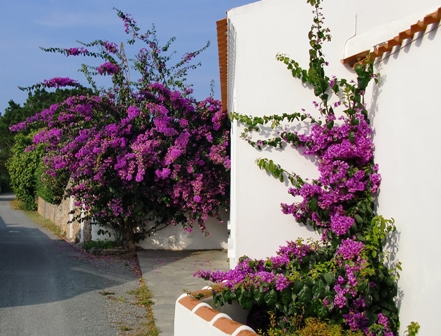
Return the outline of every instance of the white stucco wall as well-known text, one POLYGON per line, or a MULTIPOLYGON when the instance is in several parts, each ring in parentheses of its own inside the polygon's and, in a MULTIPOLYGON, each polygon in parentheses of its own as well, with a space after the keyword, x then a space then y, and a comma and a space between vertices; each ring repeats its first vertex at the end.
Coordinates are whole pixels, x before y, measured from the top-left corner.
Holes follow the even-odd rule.
MULTIPOLYGON (((313 115, 318 116, 311 101, 317 100, 312 91, 303 87, 302 82, 294 79, 283 63, 276 60, 276 53, 286 54, 307 68, 309 58, 308 54, 309 44, 307 36, 311 23, 311 7, 304 1, 282 0, 264 0, 248 5, 230 10, 227 14, 229 21, 229 29, 235 42, 233 46, 229 46, 229 54, 234 54, 234 59, 229 58, 229 65, 233 66, 234 70, 229 69, 229 110, 243 114, 259 116, 275 114, 299 112, 304 108, 313 115)), ((295 199, 287 193, 287 184, 282 184, 258 168, 254 163, 257 158, 264 157, 272 159, 289 171, 293 171, 305 177, 312 178, 319 177, 315 164, 291 148, 281 152, 276 150, 260 152, 252 148, 240 138, 241 127, 234 123, 232 133, 232 188, 231 223, 236 234, 234 240, 234 257, 230 258, 232 267, 240 256, 245 255, 254 258, 263 258, 273 255, 280 245, 284 245, 287 240, 294 240, 300 237, 307 238, 311 237, 320 238, 316 233, 295 223, 292 217, 282 214, 279 203, 292 203, 295 199)), ((337 29, 331 25, 334 39, 333 45, 327 45, 326 53, 332 62, 329 68, 329 75, 346 76, 349 72, 340 63, 344 50, 344 43, 354 32, 354 23, 352 19, 341 24, 337 29)))
POLYGON ((397 257, 403 264, 403 270, 399 284, 403 294, 400 316, 403 324, 407 324, 413 320, 418 321, 422 327, 420 335, 441 335, 441 321, 436 313, 441 297, 439 286, 441 282, 441 245, 438 240, 441 235, 441 218, 439 212, 441 201, 441 179, 439 175, 441 163, 441 107, 439 100, 441 89, 439 78, 441 67, 439 60, 441 53, 441 33, 439 29, 436 33, 430 33, 411 44, 379 66, 383 78, 378 89, 380 93, 373 114, 376 150, 375 154, 383 178, 378 203, 378 212, 386 217, 392 217, 396 220, 399 236, 397 257))
POLYGON ((183 230, 182 225, 173 226, 169 226, 162 230, 156 232, 156 233, 140 242, 137 245, 145 249, 187 250, 212 249, 227 249, 227 241, 228 237, 227 224, 227 214, 223 214, 225 219, 223 223, 219 223, 215 218, 209 218, 206 223, 207 230, 210 234, 209 238, 204 235, 196 224, 190 233, 183 230))
MULTIPOLYGON (((436 315, 441 297, 439 286, 441 282, 441 245, 437 242, 441 234, 441 221, 438 209, 441 199, 441 180, 437 175, 441 161, 441 109, 438 97, 441 91, 440 77, 441 33, 439 28, 433 32, 426 34, 379 64, 377 68, 381 73, 381 83, 367 94, 375 134, 376 158, 383 178, 378 205, 379 214, 396 220, 399 240, 397 258, 404 264, 399 285, 402 295, 399 303, 402 331, 412 320, 421 324, 420 335, 441 335, 441 321, 436 315)), ((311 24, 311 7, 303 0, 264 0, 228 11, 230 41, 229 55, 229 110, 256 116, 298 111, 304 108, 313 115, 313 94, 302 86, 274 56, 281 51, 297 61, 306 68, 308 64, 308 46, 307 33, 311 24)), ((312 236, 313 233, 297 225, 292 218, 281 213, 279 203, 292 202, 293 198, 287 194, 287 188, 254 165, 255 158, 268 157, 303 176, 316 177, 318 173, 315 165, 292 150, 283 152, 259 152, 240 139, 240 128, 235 122, 232 137, 232 194, 231 223, 234 233, 231 246, 232 264, 242 255, 258 258, 274 255, 275 250, 287 240, 312 236)), ((324 1, 325 24, 330 27, 333 41, 325 45, 324 51, 330 63, 326 73, 340 77, 355 78, 353 71, 340 63, 341 59, 369 48, 393 37, 441 6, 438 0, 407 1, 399 0, 379 1, 343 0, 339 1, 324 1)))
MULTIPOLYGON (((227 249, 228 232, 227 227, 228 214, 224 213, 222 215, 223 222, 221 223, 217 220, 213 218, 209 218, 206 223, 207 232, 210 232, 208 237, 203 234, 197 225, 193 228, 192 232, 186 232, 181 225, 173 226, 169 226, 161 230, 160 230, 136 244, 136 245, 146 249, 182 250, 196 250, 219 249, 227 249)), ((109 231, 109 230, 98 225, 92 225, 92 240, 114 240, 112 234, 98 234, 99 230, 109 231)))

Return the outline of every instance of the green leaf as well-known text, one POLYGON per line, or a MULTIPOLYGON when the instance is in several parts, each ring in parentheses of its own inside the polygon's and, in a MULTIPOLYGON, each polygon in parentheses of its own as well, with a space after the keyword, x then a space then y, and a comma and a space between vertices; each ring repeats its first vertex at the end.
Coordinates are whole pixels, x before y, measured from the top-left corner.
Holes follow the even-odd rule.
POLYGON ((371 295, 367 295, 365 298, 365 302, 368 307, 372 304, 373 300, 372 296, 371 295))
POLYGON ((315 211, 314 212, 318 210, 318 201, 317 197, 313 197, 309 200, 308 205, 308 207, 311 211, 315 211))
POLYGON ((264 292, 262 287, 259 287, 259 290, 255 293, 254 297, 256 302, 259 306, 263 304, 264 302, 264 300, 265 292, 264 292))
POLYGON ((362 217, 357 214, 355 214, 354 217, 357 223, 359 224, 363 224, 364 221, 362 217))
POLYGON ((292 288, 292 292, 295 294, 296 294, 302 289, 304 285, 302 281, 296 281, 293 286, 292 288))
POLYGON ((334 285, 335 281, 336 281, 335 276, 335 274, 330 272, 323 274, 323 277, 327 284, 331 286, 334 285))
POLYGON ((358 285, 357 287, 357 291, 361 293, 364 293, 368 288, 368 282, 366 282, 368 281, 364 282, 358 285))
POLYGON ((312 293, 315 297, 315 299, 322 298, 325 296, 326 286, 324 281, 320 279, 316 281, 316 283, 312 288, 312 293))
POLYGON ((251 309, 254 301, 252 292, 251 291, 244 289, 241 293, 241 295, 237 297, 238 302, 243 308, 247 310, 251 309))
POLYGON ((320 96, 323 92, 323 91, 320 87, 316 87, 315 86, 314 91, 315 96, 320 96))
POLYGON ((226 302, 230 303, 231 301, 231 291, 229 290, 227 290, 222 292, 223 301, 226 302))
POLYGON ((361 101, 361 96, 362 95, 358 94, 354 96, 353 95, 352 100, 355 102, 360 103, 361 101))
POLYGON ((283 305, 287 305, 292 301, 292 297, 291 292, 289 288, 285 288, 281 293, 280 297, 280 301, 281 301, 283 305))
POLYGON ((328 310, 324 305, 320 305, 317 309, 317 316, 321 319, 323 319, 327 317, 328 315, 328 310))
POLYGON ((274 306, 276 304, 277 300, 277 292, 273 289, 269 290, 271 291, 266 292, 264 299, 266 304, 270 307, 274 306))
POLYGON ((362 241, 360 242, 364 242, 365 240, 365 238, 362 234, 358 233, 356 235, 357 240, 362 241))
POLYGON ((311 288, 310 288, 307 286, 305 284, 298 294, 298 299, 304 303, 309 303, 310 299, 311 301, 312 293, 311 288))

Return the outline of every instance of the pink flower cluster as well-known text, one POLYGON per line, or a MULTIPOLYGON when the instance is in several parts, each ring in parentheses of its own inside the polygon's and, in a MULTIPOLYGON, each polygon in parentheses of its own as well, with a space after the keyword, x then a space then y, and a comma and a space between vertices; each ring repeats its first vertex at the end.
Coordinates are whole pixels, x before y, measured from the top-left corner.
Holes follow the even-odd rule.
POLYGON ((229 166, 229 120, 226 112, 221 112, 220 102, 211 98, 201 104, 177 91, 171 91, 161 84, 157 83, 150 86, 144 97, 139 105, 117 106, 114 100, 107 97, 72 97, 60 104, 54 105, 13 128, 15 130, 23 129, 29 123, 42 122, 48 126, 35 135, 34 143, 45 143, 47 150, 46 162, 50 174, 55 175, 61 171, 69 170, 73 184, 68 193, 79 199, 96 212, 101 221, 108 221, 118 218, 126 218, 136 212, 152 218, 159 218, 166 224, 182 223, 189 231, 195 222, 204 231, 207 217, 220 217, 219 210, 228 208, 229 166), (137 195, 135 203, 132 195, 137 195))
POLYGON ((341 256, 342 259, 347 261, 352 260, 356 260, 359 256, 360 258, 360 254, 365 248, 364 244, 361 242, 353 240, 349 238, 343 240, 337 250, 336 254, 337 256, 341 256))
POLYGON ((265 291, 272 286, 277 290, 281 291, 293 284, 284 274, 284 271, 288 270, 290 264, 293 260, 297 261, 299 266, 302 262, 302 258, 313 253, 314 251, 309 244, 300 244, 292 241, 288 241, 286 246, 281 246, 277 252, 277 256, 271 257, 266 260, 253 260, 249 258, 243 258, 234 269, 225 272, 219 271, 205 271, 199 270, 193 275, 213 282, 224 282, 226 287, 233 290, 239 286, 245 285, 249 290, 252 286, 256 289, 262 286, 265 291))
POLYGON ((110 62, 105 62, 97 68, 97 72, 101 75, 112 75, 119 71, 119 67, 116 65, 110 62))
MULTIPOLYGON (((297 143, 293 144, 297 147, 307 147, 302 154, 307 155, 318 155, 320 177, 310 183, 305 183, 289 190, 290 194, 303 197, 303 201, 298 203, 281 205, 283 213, 293 215, 299 222, 308 223, 323 233, 324 240, 337 236, 342 237, 348 236, 355 221, 353 217, 347 214, 345 209, 342 205, 359 198, 361 194, 367 191, 377 192, 381 178, 377 172, 378 166, 372 164, 373 154, 373 145, 371 137, 372 130, 362 114, 355 114, 356 125, 353 125, 350 118, 344 119, 342 125, 335 125, 331 128, 327 127, 327 123, 322 124, 314 123, 309 134, 296 134, 297 143)), ((331 115, 327 117, 327 122, 334 122, 335 117, 331 115)))
POLYGON ((104 41, 103 40, 102 45, 108 53, 115 54, 118 52, 118 48, 115 42, 104 41))
POLYGON ((81 48, 72 48, 64 49, 66 56, 75 56, 84 55, 84 56, 88 54, 88 50, 84 48, 80 47, 81 48))
POLYGON ((56 77, 48 80, 44 80, 42 84, 46 87, 49 88, 58 88, 70 86, 73 87, 77 87, 81 85, 76 81, 72 79, 65 77, 67 78, 60 77, 56 77))

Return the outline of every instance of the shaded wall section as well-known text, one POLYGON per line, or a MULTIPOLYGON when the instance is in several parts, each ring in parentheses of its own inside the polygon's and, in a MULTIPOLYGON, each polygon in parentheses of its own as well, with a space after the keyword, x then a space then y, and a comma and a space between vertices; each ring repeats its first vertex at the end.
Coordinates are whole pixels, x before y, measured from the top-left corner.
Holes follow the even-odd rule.
POLYGON ((72 224, 70 222, 76 216, 80 215, 80 211, 77 207, 74 213, 70 215, 71 209, 74 209, 73 202, 70 198, 65 199, 58 205, 52 204, 39 197, 38 198, 38 212, 43 218, 48 219, 55 224, 60 227, 62 235, 68 239, 75 242, 86 241, 91 239, 91 226, 88 221, 84 221, 83 230, 81 230, 82 226, 79 220, 73 220, 72 224))

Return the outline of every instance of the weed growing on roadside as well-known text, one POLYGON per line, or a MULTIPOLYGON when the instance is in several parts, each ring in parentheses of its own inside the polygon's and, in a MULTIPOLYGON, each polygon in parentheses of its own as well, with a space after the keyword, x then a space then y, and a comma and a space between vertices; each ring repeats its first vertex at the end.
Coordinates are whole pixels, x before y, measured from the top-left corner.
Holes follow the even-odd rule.
POLYGON ((121 325, 120 328, 121 331, 128 331, 133 330, 131 328, 125 325, 121 325))
POLYGON ((116 293, 112 292, 103 290, 104 291, 101 291, 98 293, 104 296, 113 295, 116 293))
POLYGON ((83 243, 83 248, 86 250, 88 250, 92 248, 100 248, 105 249, 114 248, 117 246, 116 242, 107 240, 101 240, 97 241, 91 240, 83 243))
POLYGON ((153 314, 152 307, 153 303, 151 299, 151 293, 145 284, 144 279, 141 278, 140 282, 140 286, 138 290, 136 295, 138 299, 139 304, 145 307, 146 309, 148 322, 144 325, 147 327, 147 332, 138 334, 136 336, 159 336, 159 330, 155 324, 155 319, 153 314))
POLYGON ((48 219, 45 218, 41 216, 38 212, 32 211, 24 211, 25 215, 33 222, 45 228, 50 231, 57 236, 63 239, 67 236, 65 232, 61 230, 61 228, 48 219))

